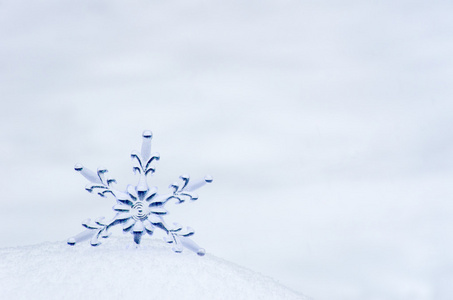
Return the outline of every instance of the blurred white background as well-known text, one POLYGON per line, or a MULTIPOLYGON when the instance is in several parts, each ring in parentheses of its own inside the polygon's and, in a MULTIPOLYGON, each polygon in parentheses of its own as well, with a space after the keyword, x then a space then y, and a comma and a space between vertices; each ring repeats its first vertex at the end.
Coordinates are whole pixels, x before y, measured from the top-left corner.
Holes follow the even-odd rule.
POLYGON ((81 220, 112 215, 113 198, 103 199, 84 191, 86 180, 72 169, 77 161, 92 169, 107 167, 121 189, 137 180, 131 172, 130 152, 141 147, 141 133, 145 128, 154 132, 153 149, 162 155, 151 183, 163 190, 181 174, 189 173, 194 179, 211 173, 215 182, 199 191, 198 202, 168 206, 172 219, 197 230, 194 239, 210 253, 272 277, 288 287, 317 299, 412 299, 451 299, 453 295, 453 117, 453 3, 446 1, 293 1, 288 0, 196 1, 126 1, 8 0, 0 2, 0 186, 2 191, 0 217, 0 247, 18 246, 49 241, 63 241, 82 230, 81 220))

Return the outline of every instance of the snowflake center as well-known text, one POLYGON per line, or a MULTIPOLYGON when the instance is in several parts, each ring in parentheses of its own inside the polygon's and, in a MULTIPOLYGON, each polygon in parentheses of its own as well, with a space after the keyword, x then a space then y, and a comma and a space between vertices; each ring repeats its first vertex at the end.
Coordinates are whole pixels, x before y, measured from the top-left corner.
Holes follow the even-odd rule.
POLYGON ((149 212, 148 211, 145 206, 142 202, 136 202, 132 207, 131 211, 133 218, 137 220, 141 220, 146 219, 147 216, 149 212))

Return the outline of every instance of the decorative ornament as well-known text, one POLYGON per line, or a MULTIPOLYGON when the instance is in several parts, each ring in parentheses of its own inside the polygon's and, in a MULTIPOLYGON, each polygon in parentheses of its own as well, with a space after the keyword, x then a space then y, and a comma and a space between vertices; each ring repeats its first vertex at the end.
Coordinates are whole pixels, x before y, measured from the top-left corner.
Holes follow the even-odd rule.
POLYGON ((179 253, 183 251, 183 247, 190 249, 202 257, 206 251, 189 238, 195 231, 189 227, 184 228, 175 222, 172 227, 165 223, 163 217, 167 212, 164 205, 170 200, 175 199, 179 205, 187 200, 195 201, 199 198, 193 191, 213 181, 212 177, 208 175, 202 180, 192 182, 187 174, 180 176, 181 184, 174 183, 169 187, 174 191, 166 194, 159 194, 156 187, 148 187, 147 176, 155 172, 153 162, 160 159, 159 153, 151 153, 151 143, 152 135, 151 131, 144 131, 141 152, 133 151, 131 155, 133 162, 133 171, 140 176, 137 186, 128 185, 125 192, 119 191, 112 188, 112 184, 117 182, 107 176, 107 169, 99 167, 96 173, 79 164, 75 164, 75 169, 91 182, 85 187, 88 192, 96 192, 103 198, 109 193, 113 195, 118 203, 112 207, 116 214, 111 220, 105 221, 104 217, 99 218, 93 222, 89 219, 82 223, 86 230, 75 236, 68 239, 67 244, 72 245, 90 239, 91 246, 97 246, 101 244, 100 239, 110 237, 109 228, 118 225, 122 226, 123 231, 132 233, 135 244, 139 244, 144 233, 152 235, 156 228, 163 230, 167 235, 164 239, 168 244, 174 244, 173 251, 179 253))

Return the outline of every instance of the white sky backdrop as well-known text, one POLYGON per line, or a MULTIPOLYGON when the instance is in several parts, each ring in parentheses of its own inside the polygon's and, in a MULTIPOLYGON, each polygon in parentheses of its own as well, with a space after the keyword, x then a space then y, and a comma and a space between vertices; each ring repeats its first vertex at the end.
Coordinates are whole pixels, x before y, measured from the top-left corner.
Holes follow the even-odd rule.
POLYGON ((185 172, 195 178, 211 173, 215 183, 199 191, 200 201, 179 206, 169 205, 172 219, 196 229, 195 240, 213 254, 273 277, 285 285, 317 299, 451 299, 453 295, 453 41, 453 5, 447 1, 133 1, 6 1, 0 1, 0 186, 2 191, 0 217, 0 247, 64 240, 82 230, 81 221, 88 217, 112 216, 113 199, 102 199, 84 191, 86 180, 72 169, 77 161, 90 168, 107 167, 121 189, 137 180, 131 173, 130 151, 140 148, 143 129, 153 130, 153 150, 162 153, 152 183, 163 189, 185 172))

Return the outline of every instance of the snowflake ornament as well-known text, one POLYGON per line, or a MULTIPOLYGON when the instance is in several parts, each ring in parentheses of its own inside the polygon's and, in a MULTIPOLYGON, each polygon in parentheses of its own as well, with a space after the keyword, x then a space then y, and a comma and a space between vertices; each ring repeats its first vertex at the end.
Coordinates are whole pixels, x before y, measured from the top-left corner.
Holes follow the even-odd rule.
POLYGON ((151 153, 151 145, 152 133, 144 130, 141 152, 133 151, 131 155, 133 162, 133 171, 140 176, 137 186, 128 185, 125 192, 119 191, 112 188, 112 184, 117 182, 107 176, 107 169, 99 168, 96 173, 84 167, 80 164, 75 164, 75 169, 91 182, 85 187, 88 192, 96 192, 103 198, 109 193, 113 195, 118 203, 112 207, 116 214, 112 219, 107 221, 102 217, 93 222, 89 219, 82 223, 86 230, 75 236, 68 239, 67 244, 72 245, 88 239, 93 247, 101 244, 100 239, 110 237, 109 228, 118 225, 122 226, 123 231, 132 233, 135 244, 139 244, 144 233, 152 235, 156 228, 163 230, 168 235, 163 239, 168 243, 174 245, 173 251, 180 253, 184 247, 193 251, 202 257, 206 251, 189 238, 195 231, 189 227, 184 228, 175 222, 172 227, 165 223, 163 216, 168 213, 164 205, 174 198, 179 205, 187 200, 195 201, 199 198, 193 191, 212 181, 212 176, 207 176, 202 180, 192 182, 187 174, 180 176, 181 183, 173 183, 170 187, 173 191, 166 194, 159 194, 156 187, 148 187, 147 176, 155 172, 153 164, 160 158, 159 153, 151 153))

